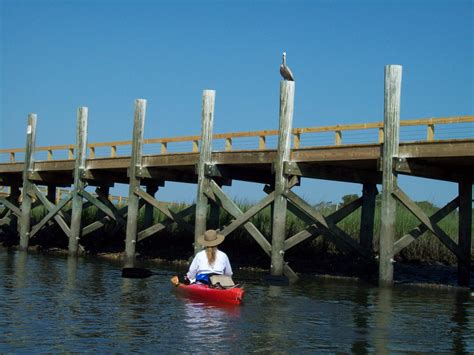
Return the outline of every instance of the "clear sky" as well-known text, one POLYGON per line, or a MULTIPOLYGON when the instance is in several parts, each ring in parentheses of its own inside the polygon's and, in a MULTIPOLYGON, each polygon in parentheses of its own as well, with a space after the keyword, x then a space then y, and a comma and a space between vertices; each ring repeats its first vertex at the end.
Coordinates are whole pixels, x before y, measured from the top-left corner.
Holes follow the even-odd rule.
MULTIPOLYGON (((383 74, 385 64, 403 65, 401 119, 473 115, 473 2, 457 0, 345 1, 331 0, 299 1, 148 1, 0 0, 1 43, 0 98, 0 148, 24 147, 27 113, 38 113, 37 145, 48 145, 74 143, 77 106, 89 106, 89 142, 127 140, 131 139, 134 99, 147 98, 145 138, 199 134, 202 89, 217 90, 214 133, 278 128, 279 67, 282 51, 288 52, 288 62, 296 78, 294 127, 373 122, 383 120, 383 74)), ((399 183, 415 200, 428 200, 440 204, 457 195, 457 185, 421 179, 402 178, 399 183)), ((298 191, 312 202, 339 201, 343 194, 361 192, 361 185, 305 179, 298 191)), ((195 185, 168 184, 159 193, 162 200, 192 200, 195 196, 195 185)), ((260 185, 236 183, 229 189, 232 196, 253 201, 263 195, 260 185)))

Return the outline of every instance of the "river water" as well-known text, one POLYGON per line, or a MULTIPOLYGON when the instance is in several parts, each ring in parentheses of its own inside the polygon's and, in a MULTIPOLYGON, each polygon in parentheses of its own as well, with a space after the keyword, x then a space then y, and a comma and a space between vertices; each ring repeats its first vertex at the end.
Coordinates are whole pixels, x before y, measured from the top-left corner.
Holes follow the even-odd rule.
POLYGON ((153 267, 161 274, 145 279, 126 279, 121 277, 120 263, 90 258, 71 258, 47 255, 0 251, 0 353, 111 352, 118 353, 141 352, 216 352, 305 353, 316 352, 345 353, 440 352, 474 353, 474 297, 466 290, 428 289, 411 286, 397 286, 392 289, 381 289, 355 281, 308 278, 288 287, 270 286, 261 281, 261 275, 237 273, 235 279, 245 278, 246 295, 244 305, 227 307, 204 304, 177 296, 168 282, 174 271, 153 267))

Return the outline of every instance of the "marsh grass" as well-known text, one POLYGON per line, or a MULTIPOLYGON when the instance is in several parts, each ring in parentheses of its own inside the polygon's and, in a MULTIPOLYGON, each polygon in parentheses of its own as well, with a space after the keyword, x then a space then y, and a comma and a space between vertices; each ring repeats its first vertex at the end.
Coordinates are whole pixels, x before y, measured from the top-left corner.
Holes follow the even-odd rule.
MULTIPOLYGON (((146 256, 157 256, 165 258, 181 258, 190 256, 192 252, 193 235, 177 224, 171 224, 166 230, 152 237, 148 238, 139 244, 138 252, 146 256)), ((451 265, 456 264, 456 257, 429 231, 422 235, 399 253, 395 258, 401 261, 420 262, 439 262, 451 265)), ((83 237, 82 242, 86 249, 91 252, 124 251, 124 228, 118 230, 114 221, 110 221, 105 224, 104 228, 83 237)), ((268 258, 242 226, 229 235, 225 244, 228 253, 238 259, 251 259, 253 264, 268 264, 268 258)), ((312 259, 343 256, 343 254, 333 243, 322 237, 310 238, 287 251, 286 259, 291 260, 306 258, 312 259)), ((41 231, 31 242, 45 247, 67 248, 67 238, 54 222, 53 224, 41 231)), ((397 205, 396 216, 396 241, 401 237, 420 224, 416 217, 402 206, 397 205)), ((268 241, 271 235, 271 208, 267 207, 250 220, 268 241)), ((337 225, 355 240, 359 240, 360 208, 337 224, 337 225)), ((458 229, 458 213, 456 209, 437 224, 457 243, 458 229)), ((292 214, 287 214, 286 233, 288 238, 307 227, 305 223, 292 214)), ((105 216, 95 205, 83 210, 83 227, 105 216)), ((374 229, 374 252, 378 253, 380 222, 380 204, 378 200, 375 212, 374 229)), ((33 209, 32 214, 32 225, 37 223, 48 213, 42 205, 33 209)), ((335 211, 336 205, 325 203, 316 204, 316 209, 326 216, 335 211)), ((432 215, 438 208, 428 202, 416 202, 427 215, 432 215)), ((221 209, 218 225, 222 228, 232 221, 231 217, 221 209)), ((167 207, 174 212, 179 212, 189 206, 183 203, 172 203, 167 207)), ((155 208, 153 215, 153 223, 163 222, 167 218, 155 208)), ((245 200, 241 200, 236 202, 240 209, 245 212, 253 206, 250 202, 245 200)), ((144 229, 144 208, 140 208, 138 223, 140 230, 144 229)), ((194 225, 194 215, 185 218, 189 224, 194 225)), ((65 206, 64 214, 70 217, 70 206, 65 206)))

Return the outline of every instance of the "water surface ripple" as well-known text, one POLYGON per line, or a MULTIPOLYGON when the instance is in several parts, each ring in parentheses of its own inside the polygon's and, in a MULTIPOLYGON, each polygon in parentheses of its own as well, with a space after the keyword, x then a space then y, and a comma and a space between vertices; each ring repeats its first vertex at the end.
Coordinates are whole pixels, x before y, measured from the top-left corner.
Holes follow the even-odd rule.
POLYGON ((246 281, 246 300, 243 306, 218 306, 201 303, 177 296, 168 284, 173 270, 156 270, 164 274, 140 280, 121 278, 119 264, 95 259, 73 258, 0 251, 0 352, 124 352, 235 352, 286 353, 295 352, 366 353, 411 352, 441 352, 474 353, 474 298, 465 290, 437 290, 403 286, 398 286, 393 289, 382 289, 353 281, 306 279, 290 287, 268 286, 260 281, 258 275, 245 275, 237 273, 236 277, 252 277, 256 280, 246 281))

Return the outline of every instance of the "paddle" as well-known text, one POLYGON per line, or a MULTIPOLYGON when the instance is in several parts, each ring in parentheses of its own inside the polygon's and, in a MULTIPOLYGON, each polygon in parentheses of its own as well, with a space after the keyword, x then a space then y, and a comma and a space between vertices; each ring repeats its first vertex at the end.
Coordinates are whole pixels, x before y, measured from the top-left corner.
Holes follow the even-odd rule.
POLYGON ((168 276, 171 274, 167 273, 154 272, 150 270, 142 268, 128 267, 130 268, 123 268, 122 271, 122 277, 127 278, 147 278, 154 275, 161 275, 168 276))

